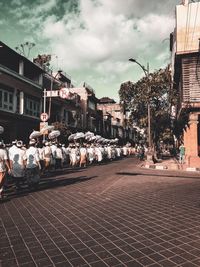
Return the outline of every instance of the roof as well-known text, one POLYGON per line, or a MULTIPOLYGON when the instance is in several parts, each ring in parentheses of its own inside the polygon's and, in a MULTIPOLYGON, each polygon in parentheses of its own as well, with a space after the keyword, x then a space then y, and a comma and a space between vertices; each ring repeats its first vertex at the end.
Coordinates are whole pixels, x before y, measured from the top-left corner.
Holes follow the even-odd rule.
MULTIPOLYGON (((0 48, 2 48, 6 50, 9 54, 14 55, 19 58, 22 59, 29 64, 30 64, 34 67, 38 69, 39 71, 44 72, 44 71, 41 67, 30 60, 24 56, 20 54, 7 45, 1 41, 0 42, 0 48)), ((6 52, 2 50, 3 54, 4 53, 6 52)))

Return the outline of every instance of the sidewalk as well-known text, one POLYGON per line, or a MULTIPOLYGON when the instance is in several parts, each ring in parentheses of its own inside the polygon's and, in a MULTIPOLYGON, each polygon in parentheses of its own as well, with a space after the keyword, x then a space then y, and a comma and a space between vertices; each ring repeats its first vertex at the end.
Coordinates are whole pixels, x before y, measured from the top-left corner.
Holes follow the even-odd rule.
POLYGON ((190 167, 186 164, 180 164, 176 158, 174 157, 170 157, 162 160, 162 162, 153 164, 155 163, 145 160, 140 166, 144 168, 154 169, 161 170, 176 170, 185 171, 196 172, 200 172, 200 167, 190 167))

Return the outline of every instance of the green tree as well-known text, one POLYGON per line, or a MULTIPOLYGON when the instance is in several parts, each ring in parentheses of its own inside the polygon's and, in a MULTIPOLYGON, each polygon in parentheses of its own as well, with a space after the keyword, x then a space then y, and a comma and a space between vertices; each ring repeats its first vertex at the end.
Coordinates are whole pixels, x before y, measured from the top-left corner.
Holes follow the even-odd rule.
POLYGON ((134 123, 138 126, 142 128, 147 128, 148 123, 147 108, 149 102, 151 110, 151 129, 152 139, 155 145, 161 139, 166 142, 169 142, 172 137, 171 125, 170 114, 171 105, 175 98, 171 89, 171 78, 170 72, 168 67, 164 69, 155 70, 157 71, 149 74, 148 77, 144 77, 136 82, 137 83, 128 82, 121 84, 119 92, 120 102, 123 104, 125 108, 131 111, 131 118, 134 123))
POLYGON ((65 123, 61 122, 55 122, 51 124, 55 127, 55 130, 59 130, 61 134, 60 135, 58 138, 61 143, 67 143, 68 141, 68 137, 71 133, 71 132, 65 123))

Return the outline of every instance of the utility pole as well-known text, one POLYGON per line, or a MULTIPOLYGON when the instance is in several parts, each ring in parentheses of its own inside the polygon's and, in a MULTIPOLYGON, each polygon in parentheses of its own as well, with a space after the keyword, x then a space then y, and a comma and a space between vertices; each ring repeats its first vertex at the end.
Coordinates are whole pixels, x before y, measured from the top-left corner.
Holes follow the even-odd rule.
MULTIPOLYGON (((148 136, 148 145, 150 149, 152 149, 151 132, 151 113, 150 98, 148 99, 147 108, 148 124, 148 130, 147 128, 148 136)), ((150 89, 149 78, 149 63, 147 63, 147 68, 146 68, 137 61, 136 59, 130 58, 129 61, 135 63, 140 66, 144 73, 147 79, 148 86, 147 90, 148 96, 149 96, 151 88, 150 89)))

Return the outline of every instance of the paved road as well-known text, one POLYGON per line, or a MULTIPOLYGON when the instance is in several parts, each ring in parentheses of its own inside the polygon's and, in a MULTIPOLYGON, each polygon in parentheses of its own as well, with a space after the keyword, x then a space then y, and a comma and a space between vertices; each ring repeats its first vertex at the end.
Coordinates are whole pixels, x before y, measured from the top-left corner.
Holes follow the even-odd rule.
POLYGON ((40 266, 89 266, 93 267, 116 266, 149 266, 153 267, 160 266, 168 267, 175 266, 191 267, 200 265, 200 180, 198 175, 179 172, 144 170, 137 167, 137 159, 129 158, 100 166, 93 166, 86 169, 72 170, 66 170, 55 177, 43 178, 39 191, 30 193, 25 191, 20 195, 11 194, 8 200, 0 204, 0 251, 1 267, 21 266, 25 267, 40 266))

